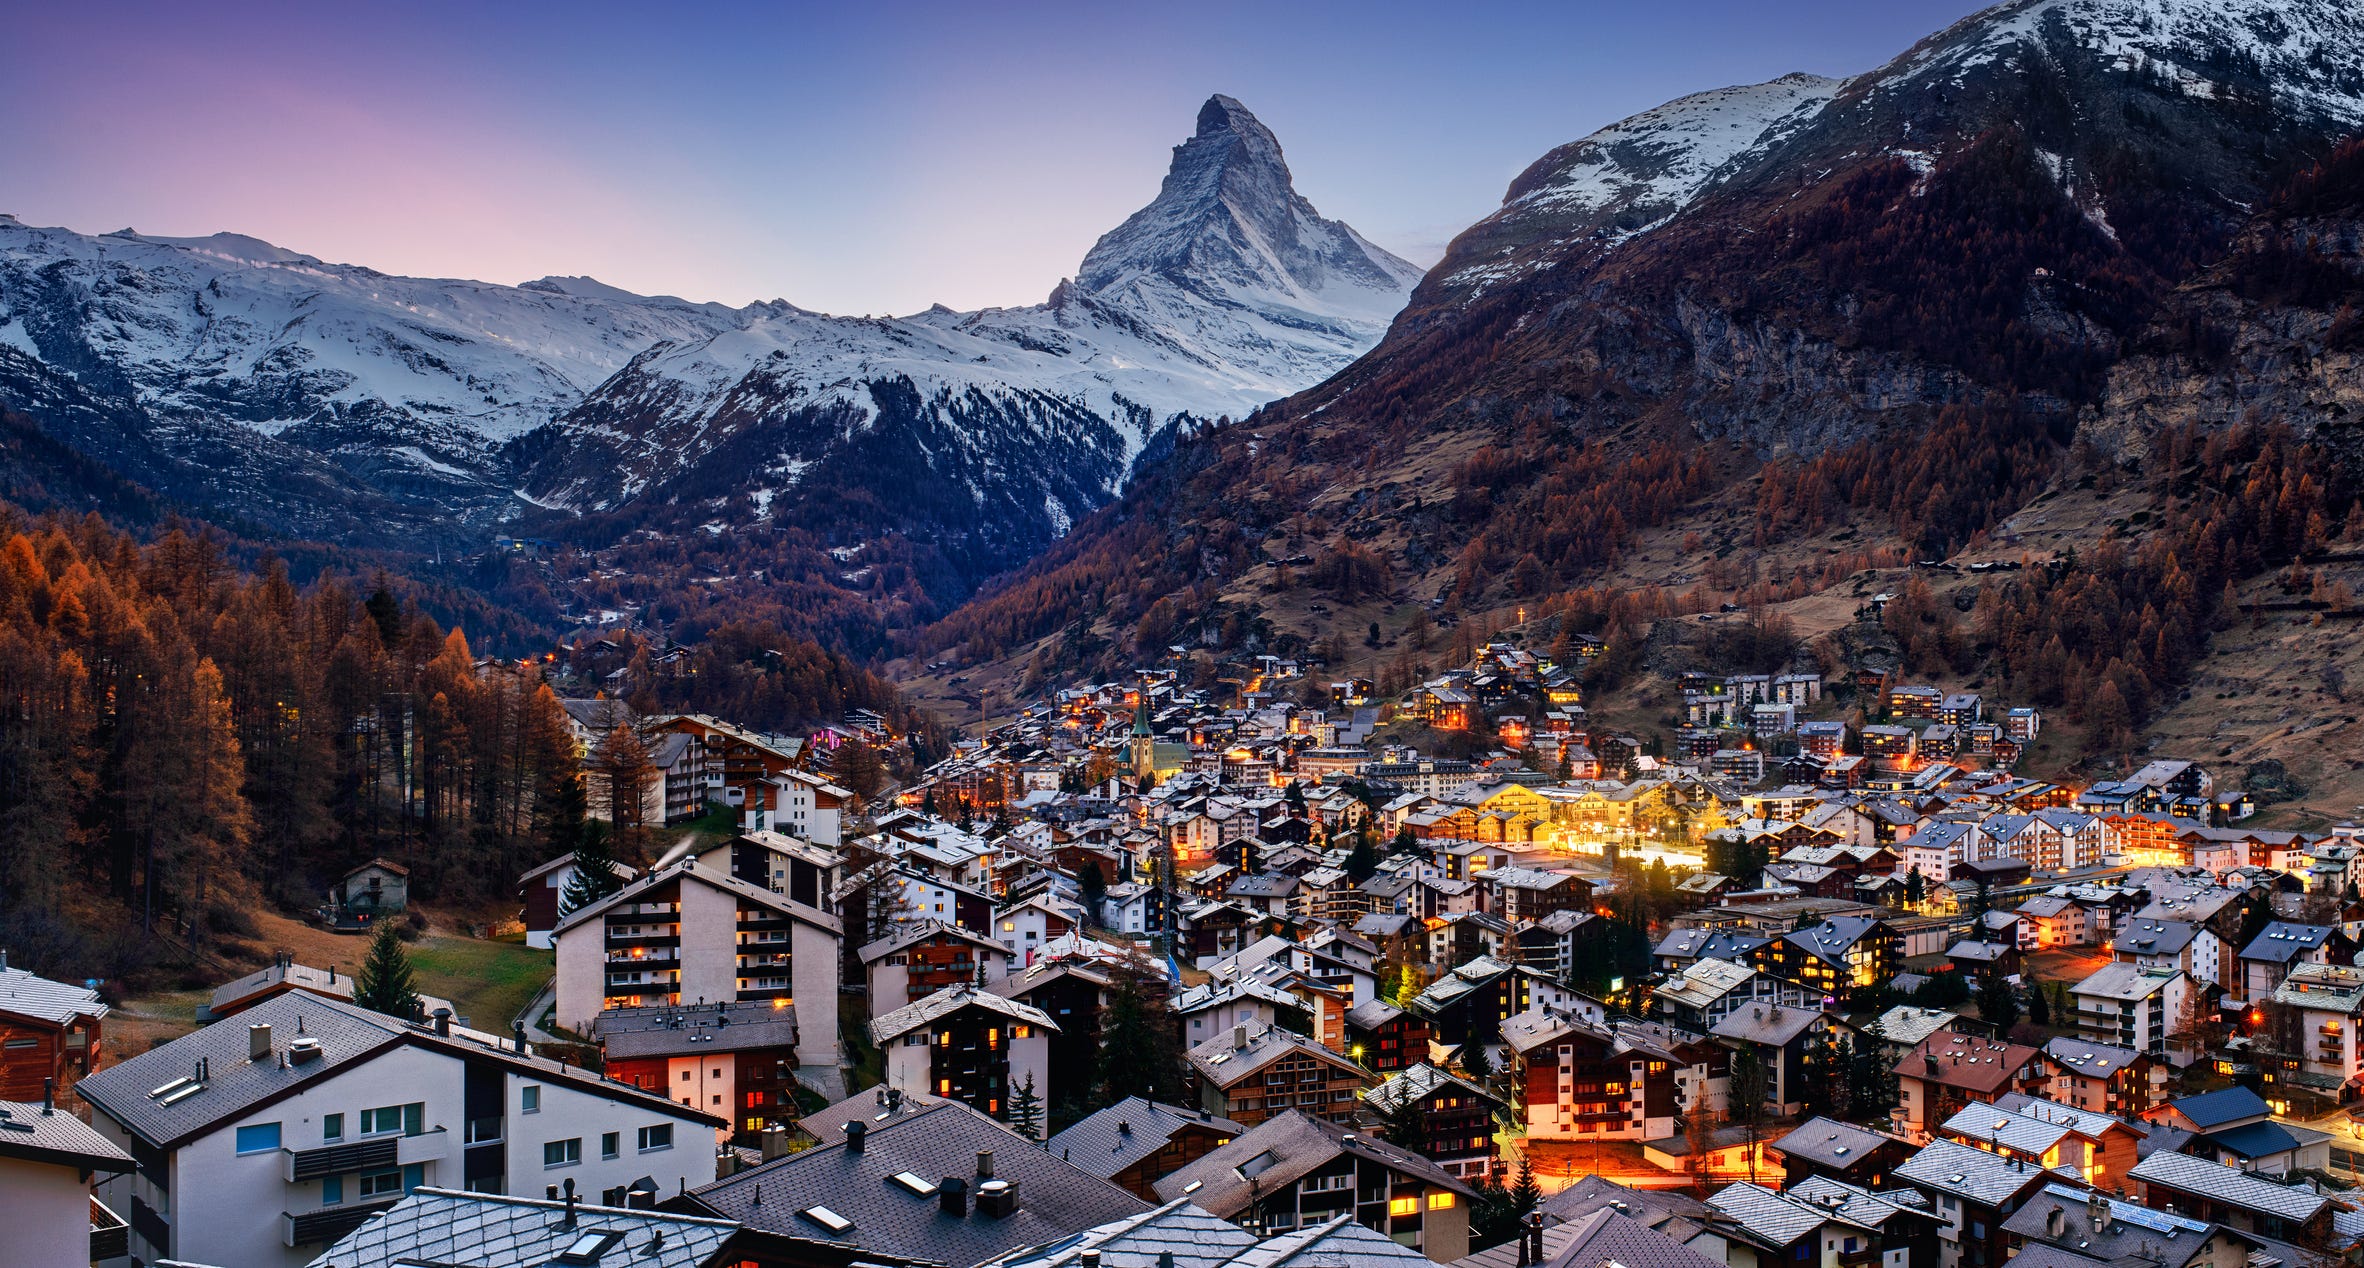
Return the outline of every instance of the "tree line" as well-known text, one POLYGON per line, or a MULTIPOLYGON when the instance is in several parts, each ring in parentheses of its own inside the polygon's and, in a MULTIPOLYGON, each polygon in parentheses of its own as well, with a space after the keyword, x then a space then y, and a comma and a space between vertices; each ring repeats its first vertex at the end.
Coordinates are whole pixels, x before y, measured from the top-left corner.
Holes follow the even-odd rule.
POLYGON ((410 867, 414 894, 464 903, 502 897, 520 870, 576 843, 585 800, 576 740, 557 697, 532 664, 478 663, 461 631, 444 629, 388 586, 329 574, 301 589, 274 555, 241 571, 212 534, 171 527, 144 544, 95 518, 34 520, 0 504, 0 936, 29 963, 113 978, 143 968, 167 945, 199 955, 253 929, 249 910, 260 900, 303 909, 353 865, 382 854, 410 867))

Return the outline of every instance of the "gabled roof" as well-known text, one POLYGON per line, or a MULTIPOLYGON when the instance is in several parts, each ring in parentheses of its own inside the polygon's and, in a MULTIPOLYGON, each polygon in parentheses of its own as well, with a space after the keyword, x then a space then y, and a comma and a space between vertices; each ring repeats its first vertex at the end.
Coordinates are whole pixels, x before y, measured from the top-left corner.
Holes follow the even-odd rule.
POLYGON ((2279 1123, 2267 1121, 2250 1123, 2224 1130, 2204 1134, 2201 1139, 2204 1145, 2239 1157, 2253 1160, 2287 1152, 2299 1148, 2301 1144, 2299 1138, 2279 1123))
POLYGON ((2145 1157, 2128 1173, 2132 1178, 2181 1192, 2204 1196, 2217 1202, 2302 1223, 2312 1219, 2329 1205, 2328 1199, 2306 1187, 2278 1185, 2237 1169, 2183 1154, 2160 1152, 2145 1157))
POLYGON ((2043 1049, 2048 1058, 2064 1067, 2068 1073, 2076 1076, 2110 1080, 2138 1062, 2145 1055, 2128 1048, 2097 1044, 2078 1039, 2065 1037, 2050 1040, 2043 1049))
POLYGON ((1455 1192, 1464 1200, 1476 1195, 1474 1189, 1421 1155, 1398 1148, 1365 1132, 1319 1120, 1292 1108, 1155 1183, 1162 1200, 1186 1197, 1217 1215, 1231 1217, 1245 1208, 1255 1192, 1271 1193, 1345 1154, 1351 1154, 1423 1183, 1455 1192), (1255 1162, 1254 1186, 1242 1167, 1255 1162))
POLYGON ((2017 1160, 1941 1138, 1930 1143, 1894 1171, 1895 1177, 1924 1188, 1987 1206, 1998 1206, 2023 1190, 2053 1175, 2017 1160))
POLYGON ((2184 975, 2181 969, 2173 968, 2155 969, 2128 962, 2112 962, 2069 988, 2072 995, 2105 998, 2125 1002, 2141 1000, 2164 990, 2170 983, 2184 975))
POLYGON ((870 1031, 873 1042, 882 1046, 903 1035, 967 1008, 977 1008, 1003 1016, 1015 1022, 1037 1026, 1055 1033, 1062 1028, 1041 1010, 1012 999, 963 983, 944 988, 871 1021, 870 1031))
POLYGON ((1811 1235, 1835 1218, 1830 1214, 1788 1199, 1778 1192, 1746 1182, 1732 1184, 1710 1196, 1707 1201, 1711 1208, 1737 1221, 1749 1240, 1777 1249, 1785 1248, 1811 1235))
POLYGON ((1319 1224, 1280 1235, 1244 1250, 1225 1263, 1223 1268, 1374 1268, 1392 1264, 1407 1268, 1427 1268, 1430 1262, 1422 1253, 1355 1221, 1351 1214, 1343 1214, 1319 1224))
POLYGON ((1199 1075, 1218 1088, 1229 1088, 1287 1055, 1302 1053, 1322 1063, 1349 1069, 1369 1077, 1348 1058, 1331 1051, 1306 1036, 1278 1027, 1252 1024, 1228 1029, 1192 1048, 1187 1058, 1199 1075), (1234 1031, 1246 1030, 1246 1047, 1238 1046, 1234 1031))
POLYGON ((1654 953, 1658 957, 1676 959, 1715 959, 1744 964, 1754 951, 1770 942, 1771 938, 1730 930, 1686 929, 1673 932, 1656 947, 1654 953))
POLYGON ((612 906, 636 900, 641 894, 672 880, 705 884, 801 921, 842 935, 842 925, 837 917, 825 911, 687 859, 678 865, 650 873, 597 902, 581 907, 561 918, 552 932, 557 935, 600 915, 612 906))
POLYGON ((2239 953, 2241 959, 2271 963, 2286 964, 2323 946, 2336 931, 2330 926, 2273 921, 2239 953))
POLYGON ((567 1263, 560 1255, 586 1237, 615 1234, 599 1261, 636 1268, 704 1268, 717 1262, 741 1228, 733 1221, 578 1204, 572 1228, 565 1224, 566 1202, 421 1188, 349 1233, 312 1262, 324 1268, 399 1268, 419 1264, 532 1265, 567 1263))
POLYGON ((2271 1113, 2271 1108, 2257 1093, 2245 1087, 2233 1086, 2168 1102, 2168 1107, 2183 1115, 2203 1131, 2244 1120, 2265 1117, 2271 1113))
POLYGON ((0 1014, 9 1014, 61 1026, 71 1025, 77 1018, 103 1019, 109 1011, 95 990, 43 978, 25 970, 0 967, 0 1014))
POLYGON ((1221 1268, 1256 1243, 1253 1236, 1237 1225, 1217 1217, 1183 1198, 1126 1218, 1112 1221, 1049 1243, 1012 1250, 990 1261, 992 1268, 1065 1268, 1080 1264, 1085 1251, 1098 1251, 1101 1268, 1155 1268, 1166 1254, 1172 1256, 1172 1268, 1221 1268))
POLYGON ((1856 1166, 1882 1146, 1904 1143, 1897 1138, 1863 1127, 1817 1115, 1777 1140, 1769 1142, 1767 1147, 1786 1156, 1802 1158, 1821 1165, 1843 1170, 1856 1166))
POLYGON ((861 947, 857 954, 864 963, 868 964, 936 937, 944 937, 967 943, 981 951, 1007 958, 1013 954, 1006 945, 962 927, 932 918, 898 926, 891 934, 861 947))
POLYGON ((1908 1077, 1990 1095, 2002 1091, 2026 1064, 2038 1056, 2037 1048, 1942 1030, 1926 1039, 1896 1064, 1895 1073, 1900 1077, 1908 1077))
POLYGON ((1748 986, 1758 972, 1753 968, 1722 959, 1700 959, 1669 978, 1653 991, 1654 998, 1674 1001, 1693 1008, 1705 1008, 1735 990, 1748 986))
POLYGON ((131 1171, 134 1162, 125 1151, 65 1110, 34 1103, 0 1101, 0 1158, 53 1164, 83 1170, 116 1173, 131 1171))
POLYGON ((1773 1046, 1785 1046, 1825 1019, 1825 1014, 1817 1008, 1760 1001, 1737 1008, 1714 1026, 1711 1033, 1717 1037, 1773 1046))
POLYGON ((1916 1046, 1932 1035, 1951 1028, 1961 1018, 1956 1013, 1941 1009, 1928 1009, 1907 1005, 1898 1005, 1881 1014, 1874 1024, 1880 1038, 1892 1044, 1916 1046))
POLYGON ((1160 1151, 1178 1134, 1187 1129, 1203 1130, 1228 1138, 1243 1134, 1247 1129, 1236 1122, 1201 1111, 1154 1102, 1138 1096, 1131 1096, 1101 1109, 1055 1135, 1046 1143, 1050 1152, 1096 1176, 1107 1179, 1160 1151))
POLYGON ((78 1095, 152 1145, 168 1149, 327 1078, 361 1066, 383 1053, 405 1045, 472 1061, 500 1063, 528 1076, 704 1125, 721 1126, 723 1121, 654 1093, 558 1061, 519 1053, 504 1039, 454 1026, 449 1036, 347 1003, 297 991, 267 999, 226 1022, 216 1023, 87 1076, 76 1085, 78 1095), (250 1026, 271 1025, 275 1049, 285 1055, 299 1038, 317 1042, 319 1055, 305 1062, 250 1061, 250 1026), (194 1078, 202 1060, 206 1077, 194 1078))
POLYGON ((2176 955, 2184 951, 2203 930, 2198 923, 2176 920, 2160 920, 2137 917, 2121 926, 2113 939, 2112 949, 2120 954, 2143 955, 2176 955))
POLYGON ((2050 1181, 2003 1221, 2004 1229, 2030 1241, 2013 1263, 2035 1251, 2057 1248, 2077 1258, 2059 1263, 2057 1268, 2082 1268, 2095 1262, 2121 1264, 2146 1262, 2176 1268, 2191 1262, 2213 1233, 2230 1232, 2221 1226, 2103 1195, 2099 1228, 2095 1221, 2095 1192, 2068 1182, 2050 1181), (2162 1257, 2161 1248, 2174 1248, 2175 1254, 2162 1257))
POLYGON ((869 1126, 858 1150, 844 1139, 790 1154, 694 1190, 690 1196, 703 1209, 756 1228, 860 1250, 963 1268, 995 1258, 1013 1246, 1040 1245, 1149 1210, 1151 1204, 1067 1162, 966 1105, 940 1100, 869 1126), (997 1220, 976 1208, 977 1154, 992 1153, 993 1178, 1015 1184, 1018 1202, 1013 1213, 997 1220), (965 1216, 945 1212, 938 1189, 948 1175, 968 1185, 970 1200, 965 1216), (851 1223, 840 1232, 805 1213, 818 1206, 851 1223), (927 1187, 916 1193, 894 1178, 907 1173, 927 1187))
POLYGON ((1713 1259, 1616 1209, 1598 1210, 1578 1221, 1563 1248, 1546 1259, 1546 1268, 1589 1268, 1601 1264, 1615 1264, 1630 1268, 1722 1268, 1722 1261, 1713 1259))
POLYGON ((1973 1103, 1963 1107, 1946 1120, 1941 1129, 1953 1138, 1992 1143, 1999 1148, 2040 1156, 2070 1134, 2069 1128, 2063 1124, 2018 1114, 1994 1105, 1973 1103))
POLYGON ((1391 1112, 1407 1102, 1416 1102, 1441 1092, 1456 1092, 1490 1104, 1501 1104, 1500 1097, 1465 1078, 1424 1061, 1399 1072, 1365 1094, 1365 1104, 1383 1112, 1391 1112))

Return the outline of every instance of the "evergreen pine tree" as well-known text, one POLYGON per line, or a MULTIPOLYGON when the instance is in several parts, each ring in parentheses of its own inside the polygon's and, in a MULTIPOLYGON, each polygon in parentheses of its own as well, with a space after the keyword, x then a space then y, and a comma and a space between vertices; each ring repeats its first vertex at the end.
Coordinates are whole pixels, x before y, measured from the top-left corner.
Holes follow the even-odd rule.
POLYGON ((1982 1019, 1995 1028, 1998 1035, 2006 1035, 2019 1019, 2020 1012, 2016 992, 2002 975, 1989 973, 1983 980, 1977 993, 1977 1002, 1982 1019))
POLYGON ((1133 1095, 1168 1103, 1177 1101, 1182 1083, 1181 1057, 1171 1024, 1165 1012, 1163 982, 1146 961, 1135 959, 1120 963, 1113 974, 1102 1029, 1097 1077, 1103 1106, 1133 1095))
POLYGON ((1429 1148, 1425 1110, 1417 1099, 1407 1095, 1381 1113, 1381 1136, 1390 1143, 1411 1152, 1425 1154, 1429 1148))
POLYGON ((395 923, 388 921, 379 924, 361 969, 355 976, 353 1002, 361 1007, 406 1020, 416 1020, 421 1002, 413 984, 413 971, 399 939, 395 923))
POLYGON ((1516 1178, 1507 1194, 1510 1210, 1514 1220, 1521 1221, 1539 1205, 1541 1197, 1539 1185, 1534 1178, 1528 1161, 1522 1156, 1516 1178))
POLYGON ((545 848, 550 855, 575 852, 582 844, 588 817, 588 797, 579 767, 570 761, 565 768, 547 774, 542 802, 537 807, 537 815, 542 821, 545 848))
POLYGON ((1041 1099, 1036 1090, 1034 1076, 1030 1073, 1015 1087, 1007 1104, 1007 1120, 1015 1131, 1031 1141, 1040 1141, 1042 1137, 1041 1111, 1042 1107, 1041 1099))
POLYGON ((585 824, 579 835, 579 843, 572 855, 573 873, 560 898, 560 914, 565 915, 597 902, 621 889, 625 882, 611 849, 604 823, 591 822, 585 824))
POLYGON ((1348 877, 1358 884, 1369 879, 1378 869, 1378 854, 1369 834, 1365 832, 1358 835, 1345 867, 1348 877))
POLYGON ((2040 987, 2031 992, 2028 1003, 2028 1019, 2038 1027, 2048 1027, 2050 1023, 2050 1009, 2046 991, 2040 987))

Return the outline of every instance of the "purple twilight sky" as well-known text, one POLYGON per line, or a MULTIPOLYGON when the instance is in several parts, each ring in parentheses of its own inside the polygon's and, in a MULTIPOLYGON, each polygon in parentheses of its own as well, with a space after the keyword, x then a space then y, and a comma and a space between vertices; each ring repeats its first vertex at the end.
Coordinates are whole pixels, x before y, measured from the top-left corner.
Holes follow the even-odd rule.
POLYGON ((1280 136, 1301 192, 1378 243, 1426 265, 1461 227, 1491 211, 1511 177, 1551 147, 1677 95, 1801 70, 1841 75, 1870 68, 1979 6, 1964 0, 1659 0, 1655 3, 996 3, 976 1, 857 4, 17 5, 8 22, 10 120, 0 128, 0 209, 33 224, 178 235, 234 230, 322 257, 400 273, 517 282, 548 274, 588 274, 629 289, 738 303, 776 297, 825 312, 862 313, 1039 302, 1100 234, 1153 196, 1170 154, 1210 92, 1236 95, 1280 136))

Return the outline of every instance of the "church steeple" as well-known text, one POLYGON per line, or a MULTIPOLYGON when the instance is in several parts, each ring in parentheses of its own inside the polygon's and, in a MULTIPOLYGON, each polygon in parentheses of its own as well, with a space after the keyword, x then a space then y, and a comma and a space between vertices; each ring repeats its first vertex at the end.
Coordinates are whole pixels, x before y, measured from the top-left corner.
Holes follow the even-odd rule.
POLYGON ((1133 778, 1137 781, 1154 780, 1155 762, 1155 744, 1153 734, 1149 727, 1147 703, 1146 699, 1134 712, 1128 749, 1133 778))

